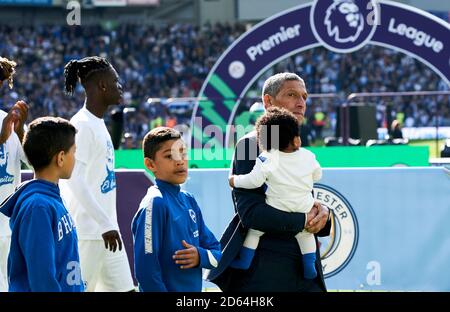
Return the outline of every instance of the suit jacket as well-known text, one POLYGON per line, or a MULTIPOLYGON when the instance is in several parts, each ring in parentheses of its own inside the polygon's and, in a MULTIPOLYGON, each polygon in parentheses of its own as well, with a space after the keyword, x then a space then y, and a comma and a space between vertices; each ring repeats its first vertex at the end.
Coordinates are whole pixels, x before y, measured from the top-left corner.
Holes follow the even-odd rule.
MULTIPOLYGON (((303 230, 305 222, 306 215, 302 213, 292 213, 279 210, 270 206, 265 203, 265 196, 263 187, 251 190, 234 188, 232 192, 233 201, 235 209, 235 214, 222 236, 220 241, 222 248, 222 257, 217 267, 209 272, 207 279, 218 285, 224 291, 233 291, 229 287, 232 282, 233 275, 229 271, 229 265, 238 254, 243 244, 246 235, 249 228, 251 228, 290 239, 303 230)), ((256 132, 251 132, 240 140, 237 145, 235 151, 232 170, 233 174, 245 174, 250 172, 255 164, 255 160, 260 151, 257 146, 256 139, 256 132)), ((326 287, 324 282, 319 248, 317 248, 316 257, 316 265, 320 282, 320 288, 326 292, 326 287)), ((315 236, 317 244, 317 236, 328 236, 331 228, 331 222, 327 222, 326 226, 318 233, 315 236)), ((301 257, 299 253, 299 262, 301 257)))

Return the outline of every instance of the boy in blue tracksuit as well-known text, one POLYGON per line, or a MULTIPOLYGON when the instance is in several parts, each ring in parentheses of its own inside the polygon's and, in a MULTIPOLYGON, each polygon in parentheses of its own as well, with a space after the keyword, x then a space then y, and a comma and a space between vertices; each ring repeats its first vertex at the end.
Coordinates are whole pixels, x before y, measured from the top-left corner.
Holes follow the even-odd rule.
POLYGON ((170 128, 160 127, 152 130, 145 137, 143 142, 144 160, 145 166, 156 176, 156 185, 149 188, 132 223, 134 246, 135 275, 141 291, 184 291, 188 292, 201 291, 202 287, 202 268, 211 269, 217 266, 221 256, 220 244, 205 224, 199 207, 192 194, 180 190, 180 184, 184 183, 187 177, 187 162, 185 146, 178 131, 170 128))
POLYGON ((72 219, 61 199, 58 185, 59 179, 66 179, 70 177, 75 163, 75 138, 76 130, 67 120, 51 117, 44 117, 35 120, 30 125, 23 142, 23 148, 29 162, 34 168, 34 179, 24 183, 0 206, 0 211, 10 218, 10 226, 12 231, 11 244, 8 260, 8 272, 9 292, 39 291, 56 292, 60 291, 69 292, 79 292, 84 290, 79 262, 77 233, 72 219))

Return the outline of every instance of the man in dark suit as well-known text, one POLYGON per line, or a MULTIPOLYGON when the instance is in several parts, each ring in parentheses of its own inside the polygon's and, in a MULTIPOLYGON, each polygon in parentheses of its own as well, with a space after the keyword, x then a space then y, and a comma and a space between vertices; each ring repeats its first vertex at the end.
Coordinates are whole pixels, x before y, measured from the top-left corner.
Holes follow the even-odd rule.
MULTIPOLYGON (((242 189, 233 189, 232 194, 236 214, 228 226, 221 239, 221 245, 223 249, 223 255, 218 267, 209 272, 208 279, 219 286, 222 291, 288 291, 292 292, 311 291, 326 291, 320 259, 320 253, 318 247, 316 258, 317 279, 309 280, 303 278, 302 256, 295 235, 305 229, 315 234, 317 244, 317 236, 328 236, 331 228, 330 211, 316 202, 308 214, 284 212, 266 204, 265 200, 264 187, 252 190, 242 189), (250 268, 246 270, 231 268, 230 263, 237 256, 245 238, 246 232, 250 228, 265 232, 261 239, 250 268)), ((264 84, 262 96, 265 109, 271 106, 282 107, 290 111, 297 117, 300 126, 303 122, 306 106, 307 93, 304 81, 298 75, 291 73, 281 73, 268 78, 264 84)), ((255 131, 239 140, 236 147, 232 167, 232 174, 246 174, 250 172, 255 164, 255 160, 259 152, 255 131)))

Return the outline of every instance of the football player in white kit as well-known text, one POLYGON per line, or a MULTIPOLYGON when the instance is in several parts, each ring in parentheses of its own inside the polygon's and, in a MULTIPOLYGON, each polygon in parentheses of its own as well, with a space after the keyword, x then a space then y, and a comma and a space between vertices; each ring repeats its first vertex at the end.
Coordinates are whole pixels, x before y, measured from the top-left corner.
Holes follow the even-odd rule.
MULTIPOLYGON (((3 202, 8 196, 14 192, 15 188, 21 181, 21 160, 25 162, 25 156, 21 144, 24 131, 24 124, 27 118, 28 110, 26 103, 22 101, 18 101, 7 113, 1 110, 0 111, 0 202, 3 202)), ((7 264, 11 235, 8 218, 0 213, 0 292, 8 292, 7 271, 7 264)), ((16 63, 5 58, 0 57, 0 88, 4 81, 8 81, 9 87, 12 88, 12 80, 15 70, 16 63)))
POLYGON ((111 138, 104 122, 103 117, 109 106, 119 104, 122 97, 122 89, 117 72, 106 59, 94 56, 70 61, 65 67, 65 92, 72 95, 79 80, 84 89, 86 97, 83 107, 69 120, 77 129, 76 141, 77 151, 75 156, 76 162, 71 178, 60 183, 61 193, 74 219, 79 239, 80 266, 87 291, 131 291, 135 289, 125 249, 122 244, 117 221, 116 204, 116 183, 114 169, 114 150, 111 138))

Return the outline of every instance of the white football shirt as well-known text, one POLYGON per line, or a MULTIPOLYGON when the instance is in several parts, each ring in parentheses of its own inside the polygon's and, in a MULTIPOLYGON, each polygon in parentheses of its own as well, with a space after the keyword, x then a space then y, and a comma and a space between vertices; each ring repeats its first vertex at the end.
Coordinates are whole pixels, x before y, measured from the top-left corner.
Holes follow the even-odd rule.
MULTIPOLYGON (((4 144, 0 144, 0 202, 3 202, 9 195, 13 193, 16 187, 21 182, 21 160, 25 160, 25 156, 19 139, 16 133, 13 131, 11 135, 4 144)), ((8 218, 0 212, 0 237, 10 236, 11 232, 9 226, 9 218, 8 218)), ((8 114, 0 109, 0 130, 4 119, 8 114)))
MULTIPOLYGON (((117 222, 116 205, 116 182, 114 170, 114 149, 111 138, 103 119, 97 117, 87 110, 85 106, 72 117, 70 121, 77 129, 76 140, 76 152, 75 154, 76 162, 82 162, 86 169, 82 178, 87 184, 87 188, 92 194, 99 205, 104 211, 109 218, 111 223, 118 228, 117 222)), ((103 234, 99 224, 85 211, 88 209, 98 209, 95 207, 82 207, 80 203, 69 187, 66 180, 60 180, 60 184, 61 194, 76 224, 79 239, 102 239, 101 234, 103 234)), ((73 180, 75 171, 71 178, 73 180)))

